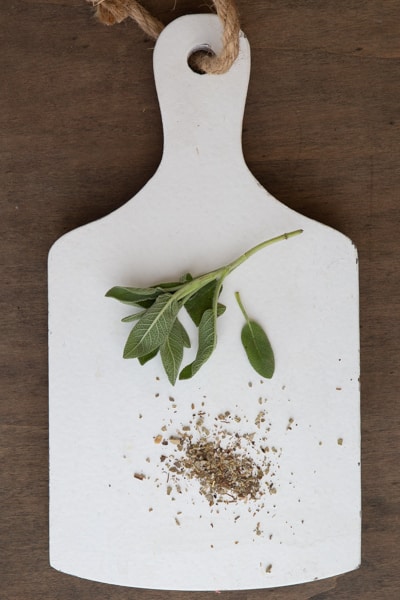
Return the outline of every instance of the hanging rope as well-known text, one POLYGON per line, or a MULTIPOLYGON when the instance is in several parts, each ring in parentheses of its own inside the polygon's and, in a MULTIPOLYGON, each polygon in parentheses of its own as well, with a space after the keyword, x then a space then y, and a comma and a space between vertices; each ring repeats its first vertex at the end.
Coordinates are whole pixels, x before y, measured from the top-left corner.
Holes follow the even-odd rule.
MULTIPOLYGON (((234 0, 213 0, 216 12, 223 25, 223 48, 219 55, 211 55, 199 54, 196 58, 196 65, 200 71, 212 74, 222 74, 228 71, 238 56, 240 25, 238 13, 234 0)), ((100 22, 107 25, 118 24, 130 16, 150 38, 157 39, 164 27, 163 23, 153 16, 136 0, 87 0, 96 8, 96 15, 100 22)))

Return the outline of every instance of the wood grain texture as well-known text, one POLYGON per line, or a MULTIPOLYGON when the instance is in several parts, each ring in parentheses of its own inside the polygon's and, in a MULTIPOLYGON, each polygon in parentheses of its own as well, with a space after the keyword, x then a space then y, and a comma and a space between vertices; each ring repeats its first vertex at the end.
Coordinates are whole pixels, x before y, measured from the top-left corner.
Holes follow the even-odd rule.
MULTIPOLYGON (((156 169, 162 150, 161 125, 152 73, 152 45, 131 22, 110 28, 97 24, 84 0, 22 0, 1 5, 1 189, 0 251, 2 292, 0 298, 1 338, 1 440, 1 510, 0 597, 5 600, 107 600, 193 599, 200 594, 128 589, 94 583, 58 573, 48 566, 47 545, 47 310, 46 259, 50 245, 66 231, 109 213, 137 193, 156 169)), ((399 33, 400 5, 398 0, 335 0, 238 0, 243 26, 252 46, 253 67, 244 125, 244 151, 249 167, 265 188, 292 208, 345 232, 358 245, 360 263, 362 382, 363 564, 359 570, 333 579, 282 589, 222 593, 228 600, 393 600, 398 598, 399 498, 399 318, 398 235, 400 192, 400 38, 399 33)), ((208 11, 207 7, 192 0, 150 0, 144 4, 165 22, 187 13, 208 11)), ((201 598, 215 598, 215 593, 201 593, 201 598)))

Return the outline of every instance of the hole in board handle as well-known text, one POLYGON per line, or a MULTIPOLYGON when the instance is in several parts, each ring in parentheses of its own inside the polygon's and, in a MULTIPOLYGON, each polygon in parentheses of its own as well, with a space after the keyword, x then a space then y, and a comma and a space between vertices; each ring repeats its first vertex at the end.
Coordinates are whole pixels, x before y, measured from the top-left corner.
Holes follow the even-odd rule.
POLYGON ((206 56, 210 57, 215 56, 215 52, 212 49, 208 44, 203 44, 198 46, 191 51, 188 57, 187 63, 191 70, 195 73, 200 75, 204 75, 205 73, 198 65, 199 58, 206 56))

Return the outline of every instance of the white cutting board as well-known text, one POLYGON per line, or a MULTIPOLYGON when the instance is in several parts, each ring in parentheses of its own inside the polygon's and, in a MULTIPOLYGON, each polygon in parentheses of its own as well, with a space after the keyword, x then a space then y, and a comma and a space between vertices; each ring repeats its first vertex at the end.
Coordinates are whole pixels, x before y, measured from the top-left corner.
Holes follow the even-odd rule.
MULTIPOLYGON (((214 15, 195 15, 177 19, 162 32, 154 52, 155 77, 164 126, 164 155, 157 173, 133 199, 107 217, 68 233, 55 243, 49 254, 50 460, 50 561, 53 568, 84 578, 121 585, 161 589, 202 590, 261 588, 293 584, 331 576, 356 568, 360 561, 360 480, 358 274, 356 249, 348 238, 285 207, 264 190, 247 169, 241 150, 241 126, 250 69, 250 48, 242 33, 239 57, 226 75, 197 75, 187 65, 187 57, 197 46, 208 45, 218 53, 221 35, 220 21, 214 15), (161 280, 173 280, 189 271, 195 275, 226 264, 260 241, 302 227, 304 234, 266 249, 251 258, 226 279, 221 300, 229 308, 218 320, 218 344, 214 354, 193 379, 170 386, 158 358, 142 367, 135 361, 122 359, 122 350, 131 325, 119 321, 130 309, 103 295, 113 285, 146 286, 161 280), (263 508, 242 502, 210 508, 194 480, 184 483, 185 493, 167 495, 167 475, 159 455, 175 451, 154 443, 155 435, 172 435, 201 409, 210 426, 218 414, 227 410, 242 419, 228 426, 241 435, 255 430, 257 443, 266 436, 271 454, 271 476, 276 494, 266 494, 263 508), (276 370, 272 380, 261 380, 248 363, 239 339, 243 318, 233 297, 239 289, 249 314, 266 328, 275 352, 276 370), (261 408, 266 418, 260 429, 253 424, 261 408), (136 472, 146 474, 144 481, 133 477, 136 472)), ((192 359, 195 349, 188 352, 184 365, 192 359)))

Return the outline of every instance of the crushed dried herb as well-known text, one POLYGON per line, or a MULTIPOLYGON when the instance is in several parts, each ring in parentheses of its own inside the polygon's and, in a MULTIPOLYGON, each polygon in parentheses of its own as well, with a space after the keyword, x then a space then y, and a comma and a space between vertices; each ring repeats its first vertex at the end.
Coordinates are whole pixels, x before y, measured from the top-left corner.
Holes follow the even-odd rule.
MULTIPOLYGON (((249 512, 254 516, 263 510, 265 498, 278 492, 273 482, 276 476, 276 462, 280 457, 281 449, 268 445, 271 426, 267 410, 260 410, 250 419, 233 411, 226 410, 211 412, 206 409, 195 410, 193 401, 190 405, 193 411, 190 417, 176 428, 170 418, 168 426, 162 426, 161 430, 166 432, 162 438, 161 447, 169 444, 168 448, 162 448, 159 467, 166 476, 166 494, 173 500, 188 493, 190 489, 195 493, 199 493, 208 502, 211 512, 219 513, 225 503, 224 511, 228 509, 228 505, 247 504, 249 512)), ((257 535, 263 535, 259 525, 255 531, 257 535)), ((233 512, 234 522, 241 516, 233 512)), ((191 502, 196 503, 193 496, 191 502)))
POLYGON ((211 505, 218 501, 236 501, 248 498, 255 499, 260 495, 260 481, 263 476, 263 471, 250 456, 244 455, 238 452, 240 442, 236 440, 226 447, 222 446, 220 441, 205 439, 194 442, 188 439, 184 445, 185 456, 182 462, 182 470, 188 477, 197 479, 200 484, 200 491, 207 499, 211 505))
POLYGON ((232 424, 237 422, 235 416, 228 411, 218 415, 213 431, 203 425, 203 416, 198 413, 195 417, 191 427, 184 425, 182 430, 176 438, 179 442, 175 446, 173 453, 163 460, 173 485, 178 493, 182 493, 181 482, 189 479, 196 480, 199 485, 199 491, 207 500, 210 506, 221 503, 234 503, 240 501, 259 500, 265 493, 274 489, 271 483, 263 481, 270 471, 270 458, 254 440, 255 432, 242 434, 234 433, 223 424, 227 423, 232 424))

